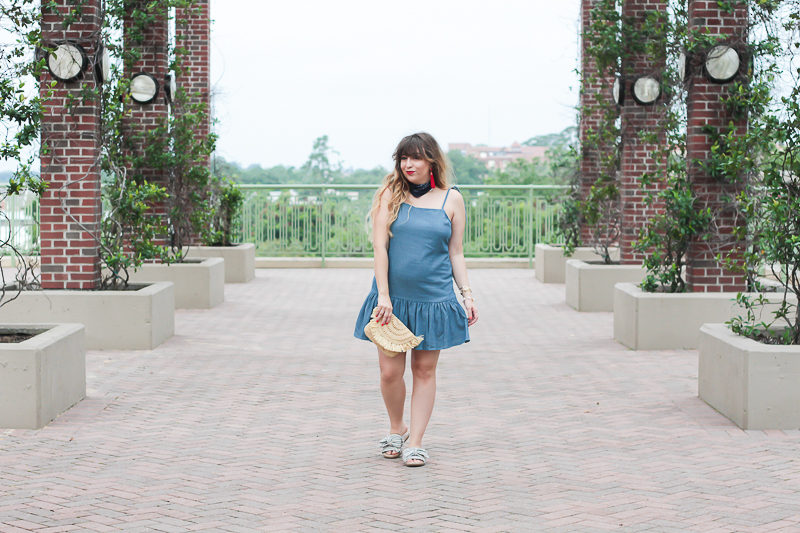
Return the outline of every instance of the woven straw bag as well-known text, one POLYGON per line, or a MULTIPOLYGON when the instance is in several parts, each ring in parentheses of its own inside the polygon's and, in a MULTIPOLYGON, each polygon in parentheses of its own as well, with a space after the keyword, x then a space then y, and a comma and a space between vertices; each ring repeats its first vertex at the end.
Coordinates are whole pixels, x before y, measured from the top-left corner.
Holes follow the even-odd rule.
POLYGON ((392 314, 389 323, 385 325, 379 325, 375 319, 375 310, 374 308, 369 322, 364 328, 364 334, 382 350, 387 356, 392 357, 402 354, 409 350, 414 348, 422 342, 423 336, 415 336, 396 316, 392 314))

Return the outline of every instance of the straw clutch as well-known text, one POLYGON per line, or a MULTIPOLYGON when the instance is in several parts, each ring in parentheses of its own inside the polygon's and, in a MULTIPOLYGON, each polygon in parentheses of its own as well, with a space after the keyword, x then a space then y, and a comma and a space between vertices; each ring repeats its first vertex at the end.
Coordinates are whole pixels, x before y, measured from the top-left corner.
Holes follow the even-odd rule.
POLYGON ((365 335, 381 349, 387 356, 394 357, 418 346, 423 340, 422 336, 416 336, 393 314, 388 324, 384 325, 379 325, 375 320, 375 310, 373 310, 371 319, 364 329, 365 335))

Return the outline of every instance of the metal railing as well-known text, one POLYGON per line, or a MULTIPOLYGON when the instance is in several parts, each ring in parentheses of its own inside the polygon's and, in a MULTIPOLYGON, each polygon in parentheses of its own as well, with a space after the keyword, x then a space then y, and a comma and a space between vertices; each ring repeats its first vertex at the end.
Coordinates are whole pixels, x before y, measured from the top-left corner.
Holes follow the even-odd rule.
MULTIPOLYGON (((330 257, 372 257, 372 252, 367 217, 377 185, 357 185, 293 184, 289 185, 239 185, 246 196, 237 233, 242 242, 255 242, 257 256, 319 257, 324 261, 330 257)), ((569 187, 537 185, 516 186, 498 185, 491 186, 464 185, 459 187, 465 199, 467 222, 464 239, 465 255, 469 257, 509 257, 528 258, 532 264, 535 243, 552 240, 556 234, 556 218, 569 187)))
MULTIPOLYGON (((27 190, 17 195, 7 196, 0 201, 0 242, 10 244, 23 255, 36 255, 39 251, 39 207, 38 196, 34 193, 27 190)), ((5 255, 12 255, 9 247, 3 247, 0 254, 5 255)))
MULTIPOLYGON (((236 233, 241 242, 254 242, 258 256, 331 258, 336 257, 372 257, 372 248, 367 217, 377 185, 286 184, 282 185, 239 185, 245 196, 242 212, 236 233)), ((556 236, 556 218, 569 187, 536 185, 518 186, 496 185, 492 186, 464 185, 459 188, 465 199, 467 218, 464 240, 465 255, 469 257, 503 257, 526 258, 532 263, 535 243, 551 240, 556 236)), ((39 249, 39 203, 35 193, 26 193, 5 198, 0 205, 0 240, 9 240, 24 255, 36 255, 39 249)))

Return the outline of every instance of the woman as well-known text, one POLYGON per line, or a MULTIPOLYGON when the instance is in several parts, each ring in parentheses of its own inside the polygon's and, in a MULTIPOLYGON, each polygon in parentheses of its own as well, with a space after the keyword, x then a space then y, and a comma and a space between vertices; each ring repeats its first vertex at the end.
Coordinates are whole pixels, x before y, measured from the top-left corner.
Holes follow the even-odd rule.
POLYGON ((403 379, 407 354, 390 357, 378 349, 382 394, 390 420, 390 433, 379 443, 384 458, 396 458, 402 455, 405 466, 423 466, 429 457, 422 445, 422 439, 433 409, 436 388, 435 373, 440 350, 469 342, 468 328, 478 320, 478 314, 469 284, 463 252, 463 238, 466 218, 463 198, 457 189, 448 187, 448 167, 446 159, 435 139, 425 132, 403 137, 394 154, 395 166, 375 195, 372 210, 375 278, 359 315, 354 334, 357 338, 368 340, 363 330, 375 309, 377 324, 386 325, 394 313, 415 335, 425 338, 411 353, 413 384, 411 403, 410 429, 404 422, 405 384, 403 379), (454 279, 461 292, 464 308, 458 303, 452 284, 454 279), (402 448, 407 439, 408 447, 402 448))

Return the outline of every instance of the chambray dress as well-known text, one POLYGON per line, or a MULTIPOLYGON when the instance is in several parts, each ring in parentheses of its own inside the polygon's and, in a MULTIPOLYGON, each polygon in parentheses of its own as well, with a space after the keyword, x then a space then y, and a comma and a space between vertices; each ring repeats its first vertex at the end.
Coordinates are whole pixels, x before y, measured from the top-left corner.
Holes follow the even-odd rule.
MULTIPOLYGON (((397 218, 391 225, 392 237, 389 242, 388 257, 389 261, 388 274, 389 292, 394 314, 416 335, 425 337, 416 350, 439 350, 469 342, 468 321, 465 311, 458 302, 453 287, 453 274, 448 248, 451 231, 451 222, 444 209, 449 190, 440 209, 414 207, 407 203, 401 205, 397 218)), ((355 324, 354 337, 369 341, 363 331, 377 305, 378 295, 376 282, 373 277, 372 287, 363 304, 355 324)))

